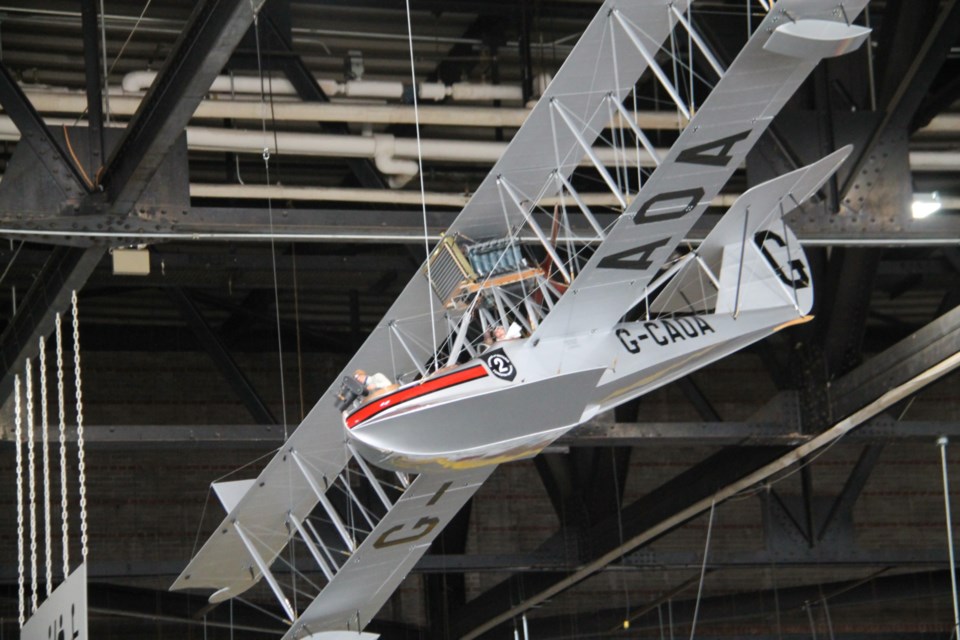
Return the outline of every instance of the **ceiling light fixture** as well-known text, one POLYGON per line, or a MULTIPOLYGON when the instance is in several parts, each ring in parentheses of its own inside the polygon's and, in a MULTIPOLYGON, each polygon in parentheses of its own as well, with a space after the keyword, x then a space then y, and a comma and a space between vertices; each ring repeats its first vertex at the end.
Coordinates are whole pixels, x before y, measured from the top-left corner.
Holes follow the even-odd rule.
POLYGON ((911 205, 912 217, 915 219, 922 219, 927 217, 941 209, 942 205, 938 192, 933 192, 929 194, 915 194, 911 205))

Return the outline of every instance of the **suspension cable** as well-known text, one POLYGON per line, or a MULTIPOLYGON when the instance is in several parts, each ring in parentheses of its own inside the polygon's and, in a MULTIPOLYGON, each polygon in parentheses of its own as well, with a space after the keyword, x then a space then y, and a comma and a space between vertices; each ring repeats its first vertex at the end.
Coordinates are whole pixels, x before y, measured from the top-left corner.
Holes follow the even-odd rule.
POLYGON ((950 566, 954 623, 951 638, 955 638, 960 632, 960 609, 958 609, 958 598, 956 578, 956 572, 951 511, 946 448, 948 444, 948 437, 940 437, 937 441, 941 454, 945 513, 948 538, 948 546, 950 566))
MULTIPOLYGON (((152 0, 147 0, 144 6, 116 56, 110 65, 105 76, 105 84, 107 84, 109 79, 109 75, 114 69, 122 57, 126 49, 136 32, 151 4, 152 0)), ((107 53, 105 47, 103 54, 106 59, 107 53)), ((104 20, 105 16, 101 15, 101 19, 104 20)))
MULTIPOLYGON (((434 305, 434 297, 428 231, 422 156, 417 88, 413 43, 410 0, 405 0, 406 11, 412 90, 417 148, 418 171, 421 195, 422 216, 424 235, 424 245, 426 260, 428 285, 428 298, 430 315, 429 319, 431 330, 433 349, 438 349, 434 305)), ((439 368, 439 360, 434 357, 434 369, 439 368)))
MULTIPOLYGON (((269 229, 277 336, 282 420, 285 441, 288 437, 288 426, 283 349, 276 253, 276 241, 274 233, 274 220, 272 208, 270 162, 271 156, 269 144, 267 144, 266 117, 265 110, 261 108, 261 129, 265 146, 262 153, 265 169, 265 178, 267 189, 267 198, 269 229)), ((266 97, 261 55, 259 21, 259 14, 255 11, 253 20, 258 72, 260 87, 260 95, 261 107, 265 107, 266 97)), ((276 125, 274 121, 274 148, 279 157, 279 150, 276 131, 276 125)), ((271 113, 273 113, 272 75, 270 78, 271 113)))
POLYGON ((77 427, 78 465, 78 474, 80 517, 81 545, 81 561, 86 562, 88 550, 85 468, 85 457, 82 396, 82 382, 79 335, 78 297, 75 289, 72 293, 72 312, 76 398, 77 427))
POLYGON ((712 500, 711 506, 701 569, 695 608, 691 624, 690 640, 693 640, 695 636, 696 626, 701 600, 707 564, 707 560, 710 544, 715 511, 716 502, 712 500))

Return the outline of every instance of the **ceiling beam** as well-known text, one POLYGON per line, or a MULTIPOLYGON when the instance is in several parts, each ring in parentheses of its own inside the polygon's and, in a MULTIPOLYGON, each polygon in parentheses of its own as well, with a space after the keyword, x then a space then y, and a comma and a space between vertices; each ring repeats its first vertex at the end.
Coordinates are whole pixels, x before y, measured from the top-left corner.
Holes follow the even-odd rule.
POLYGON ((172 145, 183 132, 195 110, 207 93, 214 78, 221 72, 234 49, 248 29, 263 0, 208 0, 196 7, 178 40, 107 163, 101 181, 107 192, 111 213, 123 215, 130 213, 172 145))
POLYGON ((43 119, 36 111, 20 87, 17 81, 4 64, 0 63, 0 104, 20 132, 22 138, 29 146, 68 199, 79 200, 89 189, 76 163, 71 160, 63 148, 52 136, 43 119))
MULTIPOLYGON (((25 222, 13 212, 0 212, 3 228, 0 237, 21 240, 39 237, 44 242, 75 246, 88 246, 105 242, 116 244, 171 241, 228 241, 267 242, 270 238, 270 211, 265 207, 227 207, 193 206, 185 214, 178 211, 144 213, 132 215, 123 227, 130 231, 99 231, 112 228, 113 219, 105 216, 58 216, 25 222)), ((335 243, 397 243, 423 245, 423 213, 419 210, 362 209, 348 208, 272 208, 274 240, 335 243)), ((944 215, 924 220, 925 225, 902 228, 880 219, 855 229, 834 229, 803 217, 789 224, 806 247, 834 245, 872 247, 921 246, 953 246, 960 235, 960 216, 944 215)), ((437 239, 440 233, 451 225, 458 211, 427 210, 427 227, 432 239, 437 239)), ((696 244, 702 241, 719 219, 719 214, 707 214, 700 218, 683 242, 696 244)), ((615 216, 608 214, 595 214, 601 225, 611 222, 615 216)), ((574 223, 573 228, 578 233, 590 234, 589 227, 574 223)), ((521 233, 521 242, 536 242, 534 235, 521 233)))
POLYGON ((837 418, 849 415, 875 398, 894 388, 906 380, 919 376, 960 349, 960 307, 956 307, 898 343, 872 358, 858 368, 832 383, 829 388, 831 399, 831 415, 837 418))
MULTIPOLYGON (((866 549, 825 545, 804 550, 786 549, 734 551, 710 550, 706 567, 710 570, 744 570, 777 568, 830 567, 938 567, 948 561, 946 549, 866 549)), ((412 571, 422 573, 499 572, 507 571, 528 573, 570 571, 576 568, 580 558, 568 554, 527 552, 496 554, 447 554, 425 555, 412 571)), ((672 570, 686 570, 699 571, 703 565, 702 550, 691 551, 675 550, 651 550, 643 549, 627 555, 613 567, 618 571, 657 572, 672 570)))
MULTIPOLYGON (((105 187, 110 205, 110 213, 126 215, 133 207, 176 139, 180 136, 193 113, 255 15, 260 2, 248 0, 211 1, 197 6, 172 52, 107 163, 100 182, 105 187)), ((52 332, 56 314, 65 309, 72 293, 81 289, 105 253, 102 240, 98 246, 83 242, 86 249, 58 247, 53 250, 14 317, 0 338, 0 399, 5 399, 12 389, 13 376, 37 348, 37 339, 52 332)), ((0 64, 0 101, 54 177, 63 174, 58 181, 67 193, 86 193, 89 206, 100 206, 100 192, 91 193, 76 163, 68 160, 7 70, 0 64)), ((67 216, 73 220, 66 224, 76 230, 77 216, 67 216)), ((91 17, 85 19, 89 37, 91 17)))
POLYGON ((101 62, 98 33, 98 12, 96 0, 81 0, 81 21, 87 100, 88 146, 89 166, 96 172, 103 165, 104 159, 103 112, 101 62))
MULTIPOLYGON (((892 47, 885 51, 890 63, 882 83, 886 88, 880 97, 883 103, 877 106, 882 118, 865 145, 860 146, 852 159, 847 179, 840 189, 840 194, 846 194, 860 177, 861 171, 884 135, 896 129, 909 130, 924 99, 929 92, 932 83, 960 33, 960 0, 947 0, 942 6, 932 27, 925 31, 922 20, 916 17, 886 23, 885 30, 897 38, 905 37, 906 30, 916 30, 923 39, 918 49, 904 47, 898 50, 892 47), (911 61, 905 70, 895 66, 907 60, 911 61)), ((906 0, 892 4, 896 10, 929 10, 926 6, 906 0)))
MULTIPOLYGON (((939 568, 949 561, 946 548, 908 548, 886 549, 823 545, 815 548, 775 548, 771 550, 710 550, 707 566, 710 570, 742 570, 769 569, 772 565, 779 569, 812 567, 831 568, 877 568, 888 567, 939 568)), ((571 571, 581 562, 572 546, 565 551, 500 553, 463 553, 448 549, 441 553, 428 553, 422 557, 411 571, 424 574, 496 573, 509 572, 537 573, 571 571)), ((183 568, 183 559, 100 559, 90 564, 88 571, 91 581, 102 582, 125 578, 162 578, 179 576, 183 568)), ((699 570, 703 565, 702 550, 643 549, 627 555, 614 565, 617 572, 657 573, 666 570, 699 570)), ((309 556, 299 556, 296 561, 297 570, 309 575, 317 572, 316 565, 309 556)), ((7 566, 0 569, 0 584, 16 584, 18 579, 16 566, 7 566)))
POLYGON ((828 286, 817 290, 822 301, 825 296, 829 301, 821 306, 818 318, 824 318, 821 337, 827 375, 831 378, 837 377, 851 370, 862 361, 861 354, 873 287, 880 259, 881 249, 859 248, 842 248, 831 252, 825 280, 829 280, 828 286))
POLYGON ((70 305, 72 293, 81 289, 106 252, 104 247, 81 249, 66 247, 55 247, 50 253, 6 328, 0 336, 0 404, 12 393, 14 376, 23 372, 25 360, 38 352, 39 338, 48 336, 54 329, 57 314, 66 311, 70 305))
MULTIPOLYGON (((798 433, 792 426, 775 422, 669 422, 615 423, 592 421, 579 427, 556 442, 556 447, 590 447, 641 446, 654 443, 658 446, 778 446, 797 445, 812 439, 814 435, 798 433)), ((85 443, 94 448, 136 449, 142 446, 153 449, 180 448, 185 442, 195 446, 266 449, 283 443, 283 432, 268 424, 207 424, 203 425, 119 425, 107 426, 89 425, 85 427, 85 443)), ((891 442, 934 442, 939 436, 948 436, 951 440, 960 439, 960 423, 953 421, 898 421, 885 414, 870 421, 843 439, 846 444, 881 444, 891 442)), ((0 440, 11 437, 6 431, 0 440)))

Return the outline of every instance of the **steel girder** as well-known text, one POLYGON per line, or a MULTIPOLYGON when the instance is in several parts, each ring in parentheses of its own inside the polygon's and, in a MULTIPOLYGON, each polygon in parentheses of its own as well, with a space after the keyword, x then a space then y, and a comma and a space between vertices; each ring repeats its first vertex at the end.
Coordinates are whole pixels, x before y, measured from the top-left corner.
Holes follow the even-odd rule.
POLYGON ((38 341, 52 332, 55 326, 56 315, 69 307, 72 293, 81 288, 106 252, 104 247, 81 249, 66 247, 54 247, 10 322, 0 336, 0 403, 12 393, 14 376, 23 372, 25 361, 38 352, 38 341))
MULTIPOLYGON (((0 238, 25 239, 46 233, 44 242, 74 246, 92 246, 96 244, 123 244, 199 240, 265 242, 268 238, 265 230, 271 227, 267 208, 194 206, 185 211, 173 210, 134 212, 119 226, 115 226, 116 218, 108 216, 52 216, 26 222, 18 218, 16 211, 0 211, 0 220, 6 232, 0 232, 0 238)), ((274 208, 274 238, 280 240, 307 242, 353 243, 398 243, 423 245, 423 213, 418 210, 331 208, 274 208)), ((924 246, 953 246, 960 235, 960 217, 948 216, 927 220, 925 226, 901 229, 882 219, 853 228, 826 226, 800 210, 788 216, 787 221, 806 247, 843 245, 869 247, 924 246)), ((451 224, 458 212, 433 209, 427 212, 428 232, 434 239, 451 224)), ((707 214, 698 221, 684 242, 698 244, 720 217, 716 214, 707 214)), ((601 225, 611 222, 613 215, 596 214, 601 225)), ((536 242, 530 233, 520 236, 523 242, 536 242)), ((576 231, 588 232, 588 226, 579 227, 574 223, 576 231)))
POLYGON ((213 80, 220 72, 254 19, 263 0, 209 0, 197 6, 174 48, 127 128, 123 138, 114 150, 100 180, 107 192, 111 213, 125 215, 131 211, 170 148, 181 134, 200 102, 207 93, 213 80))
MULTIPOLYGON (((210 0, 196 7, 188 25, 114 151, 99 181, 105 188, 110 213, 126 215, 144 192, 154 174, 178 138, 201 100, 253 19, 260 3, 247 0, 210 0)), ((20 369, 24 360, 37 350, 36 339, 52 331, 55 314, 64 308, 71 292, 81 288, 105 252, 103 245, 88 249, 56 248, 0 340, 3 370, 0 391, 3 398, 9 393, 14 372, 20 369)), ((41 161, 51 163, 51 176, 66 172, 72 182, 82 186, 75 192, 83 194, 88 206, 100 207, 103 193, 91 192, 75 164, 67 160, 8 72, 0 66, 0 100, 15 119, 27 139, 35 141, 41 161)), ((76 234, 78 219, 86 216, 64 216, 64 224, 76 234)), ((95 57, 88 54, 88 73, 100 75, 89 68, 95 57)), ((90 148, 95 151, 102 141, 90 140, 90 148)), ((85 211, 80 201, 79 213, 85 211)), ((89 28, 90 15, 85 20, 89 28)), ((99 86, 99 80, 89 84, 99 86)), ((78 243, 89 247, 93 243, 78 243)))
POLYGON ((72 161, 62 146, 54 139, 41 116, 37 113, 13 76, 4 64, 0 64, 0 104, 13 121, 20 133, 22 138, 29 146, 58 186, 67 200, 78 202, 88 193, 89 189, 76 163, 72 161))
MULTIPOLYGON (((596 421, 583 425, 556 442, 557 452, 564 447, 618 447, 639 446, 655 443, 659 446, 790 446, 809 441, 813 436, 799 433, 792 425, 776 422, 664 422, 612 423, 596 421)), ((197 446, 264 449, 282 444, 284 434, 268 424, 252 425, 117 425, 108 427, 93 425, 85 427, 85 440, 91 448, 106 447, 128 449, 144 446, 152 449, 177 448, 186 443, 197 446)), ((941 436, 960 440, 960 424, 953 421, 900 421, 882 414, 847 436, 843 442, 850 444, 880 444, 894 442, 932 442, 941 436)))

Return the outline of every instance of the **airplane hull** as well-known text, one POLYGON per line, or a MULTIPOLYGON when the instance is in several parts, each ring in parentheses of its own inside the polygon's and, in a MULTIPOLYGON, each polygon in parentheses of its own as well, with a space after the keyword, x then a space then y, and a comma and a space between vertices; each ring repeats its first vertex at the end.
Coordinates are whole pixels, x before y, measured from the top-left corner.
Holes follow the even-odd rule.
POLYGON ((618 324, 608 335, 564 343, 516 341, 450 371, 439 373, 373 400, 346 417, 347 434, 353 445, 372 463, 391 470, 415 473, 486 466, 533 456, 570 429, 603 411, 649 392, 767 336, 783 326, 808 319, 796 315, 794 309, 784 308, 744 312, 737 320, 730 315, 703 316, 618 324))
POLYGON ((472 468, 533 456, 565 431, 579 423, 589 396, 603 373, 603 369, 594 369, 535 380, 519 378, 511 383, 481 378, 458 386, 454 392, 426 396, 414 406, 402 407, 347 430, 348 436, 364 457, 375 464, 393 470, 418 473, 426 471, 472 468))

